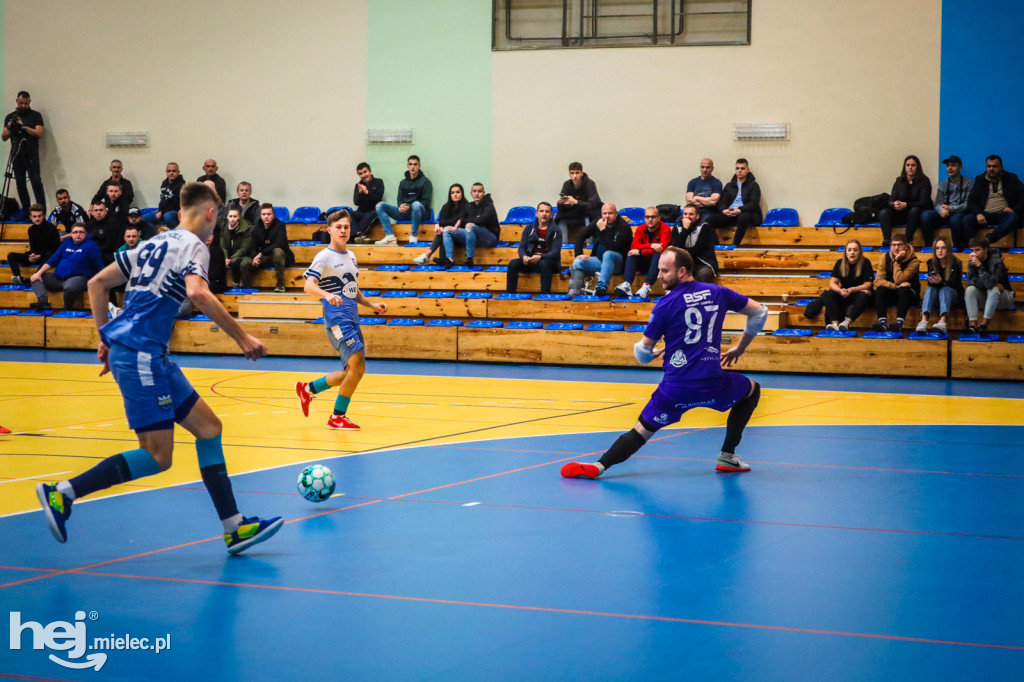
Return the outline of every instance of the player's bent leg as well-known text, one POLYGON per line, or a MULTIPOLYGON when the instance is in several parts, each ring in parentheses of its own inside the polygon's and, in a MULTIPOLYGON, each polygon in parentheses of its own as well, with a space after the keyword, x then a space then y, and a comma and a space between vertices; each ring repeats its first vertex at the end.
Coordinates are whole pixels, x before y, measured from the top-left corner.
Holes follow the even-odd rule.
POLYGON ((643 422, 638 421, 632 430, 621 435, 597 463, 589 463, 571 462, 564 465, 561 469, 561 476, 568 478, 583 477, 593 479, 601 475, 607 468, 625 461, 641 448, 658 429, 648 429, 643 422))
POLYGON ((339 386, 339 394, 336 400, 333 415, 329 418, 327 426, 333 430, 343 430, 354 431, 362 428, 350 420, 347 415, 347 410, 358 385, 365 373, 365 354, 361 346, 358 350, 347 358, 346 372, 339 386))
POLYGON ((750 466, 735 454, 735 449, 739 444, 744 430, 759 402, 760 394, 760 384, 750 379, 750 389, 746 396, 735 404, 730 410, 727 420, 726 435, 716 463, 716 470, 726 472, 743 472, 750 471, 750 466))

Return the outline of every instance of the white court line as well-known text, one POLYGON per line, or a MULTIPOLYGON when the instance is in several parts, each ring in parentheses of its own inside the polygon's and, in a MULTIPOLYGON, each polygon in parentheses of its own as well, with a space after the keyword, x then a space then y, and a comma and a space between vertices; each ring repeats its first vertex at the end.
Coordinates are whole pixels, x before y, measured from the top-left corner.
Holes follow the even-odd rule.
POLYGON ((475 506, 481 504, 480 502, 471 502, 463 504, 460 506, 466 507, 470 507, 475 506))
POLYGON ((54 473, 22 478, 0 481, 0 484, 12 483, 14 482, 38 479, 42 478, 47 479, 57 476, 65 474, 72 473, 71 471, 65 471, 63 472, 58 472, 54 473))

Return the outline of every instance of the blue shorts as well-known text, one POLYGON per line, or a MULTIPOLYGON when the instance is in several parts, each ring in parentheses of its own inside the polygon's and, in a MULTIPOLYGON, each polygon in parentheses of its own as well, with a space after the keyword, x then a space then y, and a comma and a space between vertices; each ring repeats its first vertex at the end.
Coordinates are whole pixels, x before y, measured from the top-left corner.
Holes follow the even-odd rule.
POLYGON ((365 348, 364 340, 359 326, 353 326, 327 325, 325 322, 325 332, 332 346, 338 353, 341 360, 347 365, 350 357, 361 351, 365 348))
POLYGON ((733 372, 725 372, 717 384, 710 386, 705 385, 698 388, 684 384, 666 385, 660 384, 641 413, 639 420, 644 427, 651 431, 655 431, 665 426, 678 422, 685 412, 696 407, 706 407, 722 412, 727 411, 750 393, 751 381, 744 375, 733 372))
POLYGON ((165 354, 155 355, 133 349, 115 342, 109 349, 108 361, 114 378, 122 394, 125 410, 130 428, 138 432, 169 429, 186 417, 200 397, 177 365, 165 354))

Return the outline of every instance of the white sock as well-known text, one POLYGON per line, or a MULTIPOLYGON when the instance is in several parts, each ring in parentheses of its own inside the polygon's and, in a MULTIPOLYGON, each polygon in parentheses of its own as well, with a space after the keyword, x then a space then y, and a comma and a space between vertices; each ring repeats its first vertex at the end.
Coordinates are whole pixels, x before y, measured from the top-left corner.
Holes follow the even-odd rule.
POLYGON ((229 534, 235 532, 241 524, 243 520, 243 517, 241 513, 236 513, 236 514, 226 519, 221 519, 224 533, 229 534))
POLYGON ((599 462, 594 462, 594 465, 598 468, 599 472, 599 473, 603 473, 604 470, 605 472, 605 466, 599 462))
POLYGON ((58 492, 60 492, 70 499, 72 502, 76 500, 76 494, 74 490, 69 481, 64 481, 57 483, 56 487, 58 492))

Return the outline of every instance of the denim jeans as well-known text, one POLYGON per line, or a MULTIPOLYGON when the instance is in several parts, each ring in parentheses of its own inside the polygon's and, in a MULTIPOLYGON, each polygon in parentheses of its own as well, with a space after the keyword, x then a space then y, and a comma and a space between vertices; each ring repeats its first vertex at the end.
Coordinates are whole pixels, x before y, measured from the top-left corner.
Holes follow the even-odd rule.
POLYGON ((933 312, 937 302, 940 315, 947 315, 951 309, 957 302, 959 297, 957 291, 948 286, 935 287, 928 285, 923 296, 922 307, 922 311, 930 313, 933 312))
POLYGON ((598 285, 607 288, 612 275, 622 272, 624 259, 621 253, 614 251, 605 251, 601 258, 590 256, 583 258, 576 258, 571 265, 571 270, 578 270, 588 276, 599 272, 598 285))
POLYGON ((156 213, 151 218, 155 226, 162 222, 170 229, 175 229, 179 224, 179 210, 174 210, 165 212, 160 220, 156 220, 156 213))
POLYGON ((482 247, 492 247, 497 243, 497 239, 492 232, 481 226, 475 224, 470 230, 460 229, 443 231, 442 235, 446 258, 452 259, 455 244, 465 245, 466 258, 474 258, 477 243, 482 247))
POLYGON ((411 219, 412 227, 411 238, 414 240, 418 239, 419 225, 429 216, 429 211, 421 202, 413 202, 410 206, 410 212, 400 212, 397 206, 381 202, 376 205, 376 213, 384 230, 386 236, 393 236, 393 231, 391 223, 391 219, 403 221, 411 219))
POLYGON ((627 256, 624 275, 624 281, 632 287, 637 271, 644 272, 646 269, 645 279, 645 283, 652 286, 657 279, 660 254, 656 252, 650 256, 634 255, 636 256, 627 256))
POLYGON ((987 224, 994 230, 986 236, 991 244, 1001 239, 1002 237, 1012 233, 1021 227, 1021 219, 1015 212, 1009 211, 1010 212, 990 213, 985 213, 987 224))
POLYGON ((1014 292, 1010 290, 999 291, 998 287, 994 287, 986 291, 970 285, 966 290, 965 297, 965 305, 969 320, 977 320, 980 300, 984 299, 984 312, 983 317, 987 320, 991 320, 997 310, 1009 309, 1014 303, 1014 292))

